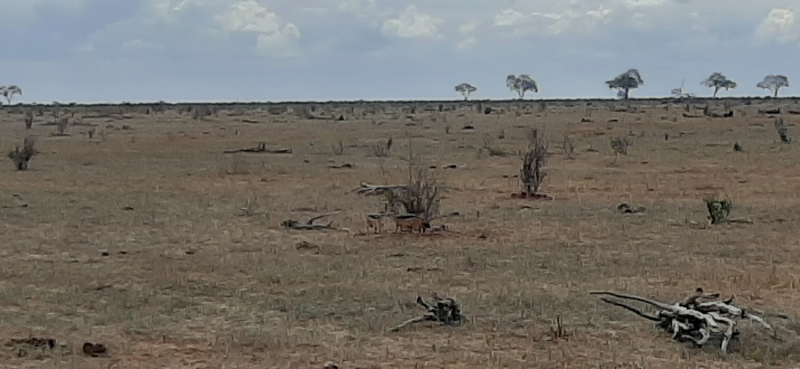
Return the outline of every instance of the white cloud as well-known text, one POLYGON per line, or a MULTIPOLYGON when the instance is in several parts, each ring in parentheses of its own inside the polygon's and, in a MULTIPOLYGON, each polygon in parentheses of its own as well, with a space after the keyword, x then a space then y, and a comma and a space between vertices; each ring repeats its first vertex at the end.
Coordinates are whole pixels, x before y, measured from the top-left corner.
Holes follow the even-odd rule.
POLYGON ((477 44, 477 40, 473 37, 471 37, 457 44, 457 48, 461 50, 468 50, 474 48, 477 44))
POLYGON ((669 1, 667 0, 627 0, 624 2, 628 5, 635 6, 659 6, 664 5, 669 1))
POLYGON ((788 9, 775 8, 771 10, 767 17, 760 23, 756 30, 756 36, 761 39, 774 39, 780 42, 792 41, 800 38, 800 24, 798 24, 793 11, 788 9))
POLYGON ((163 46, 150 42, 139 39, 133 39, 135 40, 125 42, 121 45, 123 49, 132 50, 164 50, 163 46))
POLYGON ((51 12, 59 13, 80 11, 86 4, 87 0, 72 0, 68 1, 62 0, 27 0, 23 1, 11 0, 0 0, 0 26, 32 22, 51 12))
POLYGON ((465 35, 473 33, 478 27, 480 24, 480 22, 476 21, 472 22, 463 24, 459 27, 459 31, 460 33, 465 35))
POLYGON ((609 16, 612 12, 611 10, 602 5, 600 5, 598 9, 594 10, 587 11, 586 15, 591 18, 602 21, 607 20, 608 20, 609 16))
POLYGON ((353 15, 357 17, 363 18, 368 17, 375 11, 376 4, 375 0, 341 0, 338 5, 338 11, 353 15))
POLYGON ((398 18, 386 20, 383 24, 383 30, 384 34, 405 38, 439 38, 443 37, 439 33, 439 29, 443 23, 443 20, 421 12, 414 5, 410 5, 406 9, 398 18))
POLYGON ((495 16, 494 21, 494 26, 509 26, 513 27, 523 23, 526 18, 524 14, 516 10, 508 8, 502 11, 495 16))
POLYGON ((213 18, 225 33, 258 33, 257 42, 258 49, 266 52, 271 49, 285 47, 300 37, 300 31, 295 24, 285 22, 275 13, 253 0, 243 0, 230 5, 227 11, 213 18))
POLYGON ((500 27, 509 27, 513 28, 515 33, 520 34, 526 34, 530 33, 555 35, 565 33, 569 31, 583 29, 592 28, 597 19, 603 20, 611 11, 601 7, 597 10, 589 11, 583 14, 578 13, 571 9, 558 13, 550 13, 534 12, 525 14, 514 9, 506 9, 497 14, 494 19, 494 25, 500 27))
POLYGON ((196 0, 148 0, 148 11, 153 18, 169 23, 173 23, 177 21, 177 18, 181 12, 188 10, 192 6, 202 5, 200 4, 196 4, 196 0))

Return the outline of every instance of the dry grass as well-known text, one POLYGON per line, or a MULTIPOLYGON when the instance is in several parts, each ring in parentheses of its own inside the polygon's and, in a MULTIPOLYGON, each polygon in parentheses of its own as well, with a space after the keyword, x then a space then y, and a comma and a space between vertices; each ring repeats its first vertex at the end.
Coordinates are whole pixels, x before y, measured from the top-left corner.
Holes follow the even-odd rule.
MULTIPOLYGON (((36 124, 26 134, 23 113, 0 112, 0 145, 9 150, 28 133, 37 135, 38 155, 27 172, 16 172, 10 162, 0 166, 0 206, 17 194, 30 206, 0 208, 0 339, 47 336, 69 344, 69 352, 19 358, 14 351, 0 350, 0 366, 35 368, 109 367, 132 368, 321 368, 329 359, 346 368, 488 368, 492 367, 591 368, 729 368, 788 367, 799 359, 798 324, 775 321, 784 342, 774 342, 745 325, 744 346, 725 358, 711 346, 700 351, 672 341, 645 321, 588 295, 591 290, 615 290, 675 302, 698 286, 726 295, 736 293, 740 305, 800 315, 800 168, 796 147, 780 143, 768 116, 757 114, 758 105, 734 107, 741 113, 732 119, 682 118, 683 107, 641 106, 632 114, 595 106, 591 122, 580 123, 586 109, 548 104, 545 111, 532 114, 486 115, 465 111, 368 116, 363 120, 301 120, 289 113, 226 111, 194 121, 190 112, 96 114, 83 122, 98 124, 98 137, 51 137, 51 128, 36 124), (449 224, 451 232, 440 235, 362 235, 365 214, 380 210, 380 198, 351 194, 361 181, 377 184, 405 183, 409 156, 437 168, 437 181, 448 187, 440 212, 462 214, 433 222, 449 224), (555 197, 554 202, 510 199, 518 187, 519 157, 479 156, 484 140, 506 133, 498 145, 508 152, 524 150, 530 127, 545 128, 551 137, 570 137, 575 161, 552 151, 542 192, 555 197), (392 334, 385 329, 420 313, 413 299, 433 291, 459 300, 470 322, 461 327, 435 327, 423 324, 392 334), (724 196, 734 203, 731 216, 752 219, 755 223, 708 227, 703 197, 724 196), (280 221, 333 212, 334 225, 351 231, 293 231, 279 228, 280 221), (259 142, 293 149, 293 154, 221 154, 226 149, 247 147, 259 142), (615 166, 609 138, 634 134, 636 143, 615 166), (79 353, 84 340, 109 345, 110 358, 87 358, 79 353), (559 313, 570 339, 553 342, 545 339, 559 313), (621 201, 647 207, 646 215, 624 216, 615 211, 621 201), (373 144, 394 137, 391 156, 374 157, 373 144), (732 152, 735 141, 746 143, 747 152, 732 152), (475 130, 442 129, 470 124, 475 130), (233 117, 245 113, 252 124, 233 117), (329 168, 347 162, 354 168, 329 168), (341 142, 341 154, 330 151, 341 142), (446 114, 446 122, 431 121, 446 114)), ((800 119, 786 115, 787 126, 800 119)))

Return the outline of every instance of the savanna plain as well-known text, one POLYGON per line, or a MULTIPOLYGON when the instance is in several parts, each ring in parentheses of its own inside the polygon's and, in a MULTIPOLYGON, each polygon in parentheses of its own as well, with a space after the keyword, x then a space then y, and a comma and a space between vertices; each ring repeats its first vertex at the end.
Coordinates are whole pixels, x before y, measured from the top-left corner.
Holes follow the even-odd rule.
POLYGON ((0 178, 0 341, 43 336, 66 346, 24 351, 13 345, 0 346, 0 368, 321 368, 330 361, 342 368, 786 368, 800 367, 800 171, 798 143, 783 144, 772 124, 780 116, 793 134, 800 119, 800 103, 794 99, 766 100, 513 102, 359 104, 235 105, 201 106, 210 113, 197 114, 198 106, 6 106, 0 109, 0 145, 5 153, 33 134, 37 151, 27 171, 18 171, 3 155, 0 178), (648 321, 588 293, 592 291, 616 291, 673 303, 698 288, 736 298, 737 305, 787 315, 788 319, 768 318, 775 328, 773 335, 743 320, 741 338, 724 354, 715 343, 699 348, 676 341, 648 321), (446 231, 395 234, 391 219, 379 235, 367 230, 366 215, 383 209, 383 197, 354 194, 361 182, 384 185, 408 183, 410 168, 424 168, 444 188, 436 226, 447 225, 446 231), (549 199, 519 199, 521 158, 534 127, 549 143, 541 190, 549 199), (433 292, 458 300, 467 319, 460 327, 421 322, 392 333, 387 328, 425 312, 414 302, 418 295, 428 300, 433 292), (746 221, 710 226, 703 198, 731 199, 731 217, 746 221), (287 219, 304 221, 319 215, 335 229, 297 230, 280 226, 287 219), (227 150, 259 146, 262 141, 267 149, 291 148, 291 153, 223 153, 227 150), (104 343, 109 351, 101 357, 85 356, 80 347, 86 341, 104 343), (616 155, 609 142, 617 137, 629 140, 628 155, 616 155), (633 215, 618 212, 620 203, 647 209, 633 215), (69 125, 61 135, 51 123, 69 116, 69 125), (22 121, 33 110, 33 127, 27 131, 22 121), (565 334, 553 334, 559 316, 565 334))

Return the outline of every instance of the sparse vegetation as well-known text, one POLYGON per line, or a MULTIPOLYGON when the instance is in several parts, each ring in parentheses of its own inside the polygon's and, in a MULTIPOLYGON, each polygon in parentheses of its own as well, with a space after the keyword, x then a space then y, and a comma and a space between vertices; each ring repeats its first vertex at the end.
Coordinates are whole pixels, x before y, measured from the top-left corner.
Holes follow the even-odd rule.
POLYGON ((424 220, 429 221, 433 219, 438 215, 441 199, 441 187, 436 181, 432 172, 420 166, 416 166, 410 165, 409 182, 405 187, 398 188, 393 191, 385 191, 384 196, 389 209, 397 209, 399 205, 405 213, 417 215, 424 220))
POLYGON ((376 157, 385 157, 389 156, 393 143, 392 137, 390 138, 384 143, 377 143, 372 145, 372 155, 376 157))
MULTIPOLYGON (((682 118, 686 102, 676 105, 670 100, 618 101, 608 110, 606 101, 548 101, 544 112, 539 101, 298 103, 208 105, 225 110, 216 118, 196 124, 188 108, 199 104, 163 104, 163 113, 147 115, 148 105, 61 106, 60 118, 70 117, 70 136, 53 137, 52 105, 17 105, 0 108, 0 128, 7 152, 29 135, 37 137, 36 148, 43 152, 27 173, 0 169, 0 242, 3 246, 1 303, 5 340, 39 336, 68 346, 64 350, 12 347, 0 351, 0 362, 9 367, 92 367, 106 360, 124 367, 246 367, 257 361, 284 368, 320 368, 329 360, 348 368, 458 365, 464 369, 529 365, 540 367, 719 368, 792 367, 800 354, 795 287, 800 268, 794 237, 800 203, 792 179, 800 174, 793 146, 778 144, 772 121, 781 116, 790 132, 797 120, 795 98, 710 101, 709 117, 702 115, 708 99, 691 102, 688 113, 702 118, 682 118), (716 312, 735 321, 741 340, 731 339, 725 356, 720 351, 726 324, 699 349, 678 342, 628 312, 589 295, 590 291, 616 291, 657 301, 676 301, 698 285, 711 285, 726 298, 737 292, 736 306, 766 319, 774 331, 716 312), (446 228, 419 222, 417 216, 380 213, 388 195, 362 196, 347 191, 363 180, 373 183, 364 189, 406 189, 418 177, 438 188, 434 223, 446 222, 446 228), (557 153, 544 153, 540 187, 555 201, 515 201, 507 192, 522 193, 522 172, 531 126, 539 127, 538 138, 557 138, 557 153), (435 290, 456 300, 466 316, 461 327, 436 320, 409 325, 387 334, 396 323, 431 312, 413 301, 417 294, 435 290), (709 227, 701 198, 729 192, 737 206, 720 226, 709 227), (610 138, 630 140, 634 133, 636 142, 627 165, 608 169, 610 138), (477 160, 474 154, 487 140, 513 155, 477 160), (389 137, 401 137, 389 157, 372 158, 372 143, 386 144, 389 137), (108 344, 107 360, 81 353, 85 341, 108 344), (753 215, 752 226, 733 226, 739 213, 753 215), (30 108, 37 120, 29 131, 20 125, 30 108), (751 154, 732 156, 731 147, 739 140, 751 154), (295 113, 305 108, 321 119, 302 119, 295 113), (385 219, 384 229, 368 228, 368 220, 385 219), (720 122, 723 104, 737 115, 720 122), (291 154, 267 154, 283 147, 295 149, 291 154), (91 143, 82 134, 98 126, 91 143), (393 215, 404 221, 396 232, 393 215), (343 114, 347 122, 332 121, 343 114)), ((690 328, 678 332, 698 340, 700 331, 690 328)), ((654 309, 640 311, 657 317, 654 309)))
POLYGON ((7 156, 11 159, 14 164, 16 169, 20 171, 24 171, 28 169, 29 163, 34 155, 38 154, 38 152, 34 147, 35 141, 33 136, 27 136, 24 140, 23 147, 21 148, 18 146, 13 150, 9 152, 7 156))
POLYGON ((456 86, 455 87, 455 91, 461 93, 464 98, 464 100, 468 100, 470 95, 476 91, 477 91, 477 87, 474 86, 468 83, 463 83, 456 86))
POLYGON ((610 89, 617 89, 620 96, 627 100, 629 99, 630 90, 638 88, 645 83, 637 69, 629 69, 629 70, 621 74, 613 79, 605 82, 610 89))
POLYGON ((789 87, 789 82, 787 77, 783 75, 769 75, 764 78, 764 80, 758 83, 756 87, 769 90, 773 93, 773 97, 777 97, 780 89, 784 87, 789 87))
POLYGON ((528 91, 533 91, 534 93, 538 93, 539 87, 536 81, 527 74, 513 75, 513 74, 507 76, 506 82, 507 86, 510 90, 518 93, 520 99, 524 98, 525 93, 528 91))
POLYGON ((715 97, 720 89, 726 89, 724 90, 734 89, 739 85, 721 73, 714 73, 702 82, 700 83, 706 87, 714 89, 713 97, 715 97))
POLYGON ((570 135, 565 135, 564 138, 562 146, 564 153, 567 158, 567 159, 574 160, 574 146, 572 140, 569 136, 570 135))
POLYGON ((612 149, 615 153, 615 159, 614 163, 618 163, 617 162, 619 158, 619 155, 626 155, 627 157, 628 151, 628 147, 632 143, 626 138, 619 137, 615 137, 610 140, 610 144, 612 149))
POLYGON ((778 134, 780 138, 783 143, 787 144, 791 143, 791 138, 788 133, 788 128, 785 124, 783 118, 777 117, 775 120, 774 125, 778 134))
POLYGON ((530 134, 528 147, 522 158, 523 164, 520 173, 520 179, 523 189, 525 195, 532 196, 538 195, 540 187, 547 174, 542 169, 546 163, 547 149, 547 144, 543 135, 540 135, 538 129, 533 129, 530 134))
POLYGON ((67 136, 68 134, 69 121, 69 117, 64 117, 55 122, 55 124, 57 128, 57 133, 54 135, 61 136, 67 136))
POLYGON ((26 130, 30 130, 32 128, 34 120, 34 115, 33 110, 29 110, 26 114, 25 118, 24 123, 26 130))
POLYGON ((0 86, 0 95, 4 96, 10 105, 12 100, 15 95, 22 95, 22 89, 19 87, 15 85, 10 85, 6 86, 0 86))
POLYGON ((711 224, 715 225, 727 222, 732 208, 732 202, 727 199, 720 200, 712 198, 708 198, 704 200, 709 214, 708 218, 711 224))

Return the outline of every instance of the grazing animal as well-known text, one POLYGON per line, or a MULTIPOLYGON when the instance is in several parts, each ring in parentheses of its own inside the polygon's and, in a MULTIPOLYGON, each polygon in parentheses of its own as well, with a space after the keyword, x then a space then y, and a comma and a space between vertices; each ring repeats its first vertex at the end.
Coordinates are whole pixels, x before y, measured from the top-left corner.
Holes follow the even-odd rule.
POLYGON ((420 233, 424 233, 426 229, 431 229, 430 223, 416 215, 411 214, 397 215, 396 214, 391 216, 394 220, 396 225, 395 233, 399 233, 401 232, 408 231, 412 233, 416 232, 420 233))
POLYGON ((383 221, 385 216, 385 212, 380 212, 376 213, 372 213, 367 215, 367 221, 368 229, 374 228, 376 234, 382 233, 383 227, 383 221))

